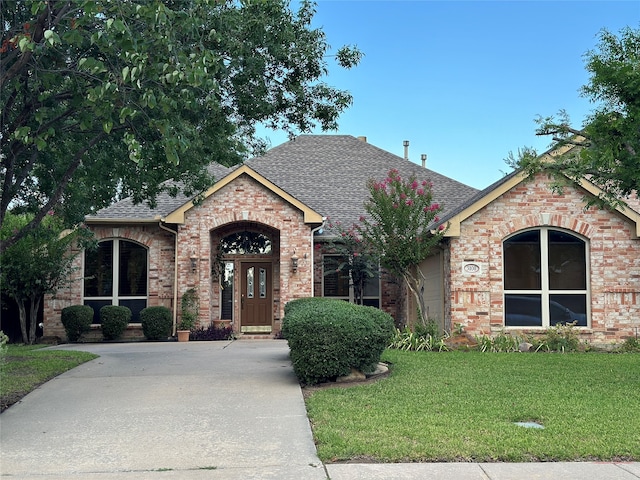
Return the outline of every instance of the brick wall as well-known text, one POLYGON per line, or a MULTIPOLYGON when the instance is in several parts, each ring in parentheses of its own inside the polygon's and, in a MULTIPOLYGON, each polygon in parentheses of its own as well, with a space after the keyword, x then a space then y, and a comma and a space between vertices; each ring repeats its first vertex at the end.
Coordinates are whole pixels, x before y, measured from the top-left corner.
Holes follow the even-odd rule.
MULTIPOLYGON (((283 315, 284 305, 292 299, 311 295, 312 273, 311 258, 311 226, 304 223, 303 213, 247 175, 242 175, 210 196, 200 205, 186 212, 185 223, 179 227, 178 271, 179 297, 187 288, 196 287, 200 300, 199 325, 208 326, 212 320, 220 318, 220 290, 218 281, 211 276, 212 257, 215 261, 215 243, 220 236, 220 231, 228 232, 231 225, 236 226, 240 229, 263 229, 275 238, 275 247, 272 256, 252 258, 258 261, 271 261, 273 266, 273 300, 274 304, 273 321, 273 333, 280 329, 279 322, 283 315), (292 273, 291 260, 295 253, 298 258, 298 268, 296 273, 292 273), (196 257, 198 267, 194 273, 191 268, 191 256, 196 257)), ((234 302, 234 318, 239 319, 239 305, 237 297, 234 302)), ((239 275, 236 274, 235 292, 239 290, 239 275)), ((239 322, 235 321, 234 326, 237 332, 239 322)))
MULTIPOLYGON (((162 305, 169 308, 173 308, 173 289, 174 271, 173 262, 174 240, 173 235, 161 229, 156 225, 144 225, 100 226, 90 226, 97 240, 114 239, 123 239, 133 241, 145 246, 148 250, 149 281, 148 286, 148 306, 162 305)), ((74 261, 74 272, 69 283, 57 291, 55 295, 45 296, 44 309, 44 336, 55 336, 65 339, 66 335, 60 317, 62 308, 72 305, 82 304, 82 292, 83 254, 79 252, 74 252, 78 254, 74 261)), ((140 327, 130 327, 123 337, 127 338, 141 337, 140 327)))
POLYGON ((591 326, 582 330, 583 339, 596 343, 610 343, 620 341, 635 334, 640 325, 640 240, 633 238, 632 224, 618 213, 596 208, 584 209, 583 191, 567 187, 562 195, 551 193, 548 176, 540 175, 531 180, 521 183, 467 219, 462 224, 460 237, 450 239, 449 260, 445 273, 449 280, 446 293, 445 307, 453 325, 460 322, 470 334, 496 333, 503 329, 503 288, 502 241, 508 236, 521 230, 545 225, 568 230, 586 239, 588 246, 588 279, 591 301, 591 326), (481 271, 476 274, 464 274, 461 267, 466 260, 481 264, 481 271))

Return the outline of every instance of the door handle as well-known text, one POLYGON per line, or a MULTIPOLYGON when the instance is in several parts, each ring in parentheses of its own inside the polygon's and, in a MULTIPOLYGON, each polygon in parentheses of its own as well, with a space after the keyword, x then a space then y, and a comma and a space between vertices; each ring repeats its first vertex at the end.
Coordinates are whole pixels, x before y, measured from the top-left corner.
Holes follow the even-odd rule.
POLYGON ((245 297, 243 293, 241 296, 241 308, 244 308, 245 301, 245 297))

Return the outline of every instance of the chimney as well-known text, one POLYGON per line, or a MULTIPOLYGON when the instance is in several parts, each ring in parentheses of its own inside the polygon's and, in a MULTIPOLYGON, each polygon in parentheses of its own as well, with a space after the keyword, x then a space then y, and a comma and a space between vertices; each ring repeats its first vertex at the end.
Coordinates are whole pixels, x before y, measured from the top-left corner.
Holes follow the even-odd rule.
POLYGON ((408 140, 404 140, 403 142, 404 150, 404 158, 405 160, 409 160, 409 142, 408 140))
POLYGON ((422 167, 425 168, 426 168, 427 154, 421 154, 422 167))
POLYGON ((367 143, 367 137, 365 136, 357 136, 358 140, 362 141, 366 143, 367 143))

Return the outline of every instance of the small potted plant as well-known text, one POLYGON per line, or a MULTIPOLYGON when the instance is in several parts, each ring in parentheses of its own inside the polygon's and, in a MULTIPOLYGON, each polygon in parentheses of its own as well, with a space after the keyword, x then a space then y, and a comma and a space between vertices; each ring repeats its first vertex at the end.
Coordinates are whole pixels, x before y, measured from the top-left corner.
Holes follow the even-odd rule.
POLYGON ((197 319, 199 307, 198 295, 194 288, 189 288, 183 295, 181 301, 181 319, 177 327, 178 341, 184 342, 189 340, 190 331, 194 328, 197 319))

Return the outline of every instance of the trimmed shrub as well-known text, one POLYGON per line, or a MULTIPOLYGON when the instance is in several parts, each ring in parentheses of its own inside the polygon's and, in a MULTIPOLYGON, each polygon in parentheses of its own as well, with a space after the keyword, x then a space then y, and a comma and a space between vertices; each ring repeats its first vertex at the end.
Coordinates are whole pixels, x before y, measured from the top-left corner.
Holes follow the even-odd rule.
POLYGON ((283 321, 283 333, 289 344, 294 371, 303 384, 313 384, 334 380, 338 377, 349 374, 352 368, 365 372, 373 371, 394 332, 394 323, 391 316, 377 308, 361 306, 338 300, 322 298, 317 300, 302 302, 289 310, 283 321))
POLYGON ((309 304, 321 303, 327 300, 326 298, 322 297, 305 297, 301 298, 295 299, 286 303, 284 309, 284 315, 285 319, 289 313, 297 308, 305 306, 309 304))
POLYGON ((126 329, 132 315, 131 311, 128 307, 111 305, 101 307, 100 314, 101 326, 104 339, 109 340, 115 340, 119 338, 126 329))
POLYGON ((62 309, 61 314, 61 320, 67 336, 68 341, 76 343, 83 333, 89 331, 94 315, 94 311, 92 307, 87 305, 73 305, 62 309))
POLYGON ((173 319, 171 310, 169 308, 162 306, 153 306, 143 309, 140 313, 140 318, 143 331, 146 338, 150 340, 162 340, 166 339, 171 335, 173 319))

